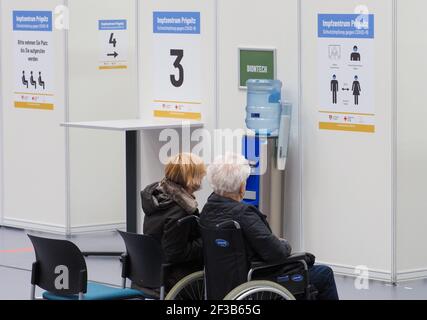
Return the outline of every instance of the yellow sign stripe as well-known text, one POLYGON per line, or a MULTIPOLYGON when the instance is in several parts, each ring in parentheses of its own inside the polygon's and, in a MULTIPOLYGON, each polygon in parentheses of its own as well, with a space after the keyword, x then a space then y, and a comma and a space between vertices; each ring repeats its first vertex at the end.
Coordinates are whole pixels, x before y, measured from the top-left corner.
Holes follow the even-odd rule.
POLYGON ((155 103, 166 103, 183 104, 187 104, 200 105, 203 103, 199 102, 193 102, 177 101, 160 100, 154 100, 155 103))
POLYGON ((320 113, 331 114, 336 114, 347 115, 351 115, 368 116, 375 116, 375 114, 356 113, 346 112, 339 112, 323 111, 319 111, 320 113))
POLYGON ((375 133, 375 126, 373 125, 350 124, 338 123, 334 123, 320 122, 319 125, 319 129, 324 130, 346 131, 356 132, 375 133))
POLYGON ((154 115, 155 117, 166 118, 182 119, 193 120, 197 120, 197 121, 201 120, 201 113, 180 112, 170 111, 164 111, 156 110, 154 111, 154 115))
POLYGON ((18 101, 14 103, 15 107, 15 108, 26 109, 49 110, 54 110, 54 104, 45 103, 41 103, 23 102, 18 102, 18 101))
POLYGON ((99 66, 100 71, 101 70, 105 70, 120 69, 127 69, 127 66, 125 65, 119 65, 117 66, 99 66))

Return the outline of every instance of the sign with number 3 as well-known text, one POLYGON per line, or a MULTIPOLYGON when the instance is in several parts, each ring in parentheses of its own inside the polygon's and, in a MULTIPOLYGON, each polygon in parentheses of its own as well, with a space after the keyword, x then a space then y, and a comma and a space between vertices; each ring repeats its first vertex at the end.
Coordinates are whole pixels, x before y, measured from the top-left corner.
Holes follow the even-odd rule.
POLYGON ((153 12, 153 42, 154 76, 153 74, 154 85, 153 112, 155 117, 196 120, 201 120, 201 107, 202 103, 201 80, 201 43, 200 12, 153 12))

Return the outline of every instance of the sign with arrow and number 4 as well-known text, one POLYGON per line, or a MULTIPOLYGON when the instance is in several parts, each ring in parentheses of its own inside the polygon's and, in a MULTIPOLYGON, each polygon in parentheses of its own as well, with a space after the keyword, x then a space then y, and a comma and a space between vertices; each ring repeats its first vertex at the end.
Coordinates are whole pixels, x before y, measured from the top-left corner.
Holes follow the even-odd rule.
POLYGON ((100 47, 100 60, 99 69, 102 70, 123 69, 127 69, 128 65, 129 39, 127 20, 99 20, 98 24, 100 47))

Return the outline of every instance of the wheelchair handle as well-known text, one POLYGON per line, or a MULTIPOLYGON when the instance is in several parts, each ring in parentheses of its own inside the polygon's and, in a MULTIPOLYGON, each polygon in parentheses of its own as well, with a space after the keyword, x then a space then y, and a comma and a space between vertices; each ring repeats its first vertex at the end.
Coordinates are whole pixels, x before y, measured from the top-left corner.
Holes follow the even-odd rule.
POLYGON ((216 225, 216 228, 221 229, 219 228, 223 228, 229 225, 233 225, 236 229, 240 230, 241 228, 240 224, 236 221, 227 221, 216 225))

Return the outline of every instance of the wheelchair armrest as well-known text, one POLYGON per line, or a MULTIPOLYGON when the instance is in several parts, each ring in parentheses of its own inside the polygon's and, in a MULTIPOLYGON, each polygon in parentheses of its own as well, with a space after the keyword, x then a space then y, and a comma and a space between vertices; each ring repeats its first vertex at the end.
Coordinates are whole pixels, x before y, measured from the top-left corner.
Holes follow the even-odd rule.
POLYGON ((284 266, 298 262, 305 261, 306 257, 306 253, 295 253, 297 254, 293 254, 287 258, 282 262, 274 264, 267 264, 264 262, 257 261, 252 263, 251 266, 252 269, 264 269, 273 267, 284 266))
POLYGON ((290 256, 284 261, 280 263, 274 264, 267 264, 264 262, 254 262, 251 264, 251 268, 248 274, 248 281, 251 281, 253 273, 257 271, 264 270, 277 267, 280 267, 296 263, 301 263, 303 264, 305 269, 308 270, 308 266, 305 260, 307 254, 303 253, 297 253, 290 256))
POLYGON ((251 263, 251 269, 257 270, 262 269, 266 269, 276 267, 282 266, 283 265, 282 263, 278 264, 267 264, 264 262, 256 261, 251 263))
POLYGON ((293 263, 300 262, 304 261, 305 264, 307 264, 306 261, 306 257, 307 257, 306 253, 295 253, 288 257, 282 264, 285 265, 291 264, 293 263))

